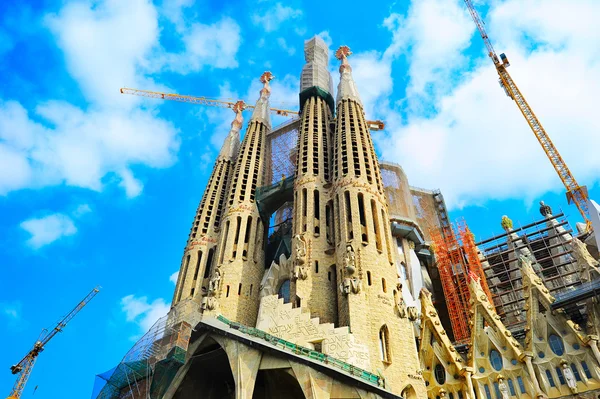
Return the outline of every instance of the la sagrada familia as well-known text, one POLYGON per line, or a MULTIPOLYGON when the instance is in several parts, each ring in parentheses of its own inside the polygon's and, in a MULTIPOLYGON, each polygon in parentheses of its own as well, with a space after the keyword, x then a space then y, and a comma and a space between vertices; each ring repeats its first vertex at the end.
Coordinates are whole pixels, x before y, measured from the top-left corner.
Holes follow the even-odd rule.
MULTIPOLYGON (((334 55, 340 62, 340 79, 335 100, 328 64, 328 48, 318 36, 304 44, 306 61, 301 77, 297 149, 292 155, 296 172, 279 180, 266 180, 267 140, 271 127, 269 98, 271 74, 267 72, 260 77, 263 85, 241 142, 243 104, 234 107, 236 116, 220 151, 194 219, 184 253, 169 317, 182 317, 194 329, 181 367, 161 392, 163 398, 350 398, 465 399, 554 398, 575 395, 595 398, 600 387, 600 353, 598 349, 598 317, 594 298, 588 303, 588 324, 581 326, 568 319, 564 310, 552 308, 554 298, 535 268, 536 260, 517 250, 512 252, 519 275, 519 294, 525 305, 517 312, 523 317, 524 333, 518 337, 505 326, 479 276, 469 279, 471 341, 461 347, 453 341, 442 296, 432 285, 430 273, 419 257, 427 251, 425 228, 415 218, 391 216, 392 199, 383 184, 387 167, 378 161, 360 95, 352 75, 349 47, 341 46, 334 55), (273 215, 285 202, 288 216, 273 215)), ((571 236, 576 266, 595 277, 598 264, 581 242, 571 236)), ((412 197, 418 194, 405 186, 413 215, 412 197)))

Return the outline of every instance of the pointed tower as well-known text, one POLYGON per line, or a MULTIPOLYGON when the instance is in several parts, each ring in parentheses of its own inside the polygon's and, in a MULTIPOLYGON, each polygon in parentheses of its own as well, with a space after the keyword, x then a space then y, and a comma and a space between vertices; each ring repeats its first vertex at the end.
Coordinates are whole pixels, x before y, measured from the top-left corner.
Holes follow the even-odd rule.
POLYGON ((224 210, 228 186, 231 176, 234 162, 239 149, 240 131, 243 121, 242 113, 243 107, 243 102, 237 102, 233 109, 236 115, 231 125, 230 131, 226 138, 218 156, 201 201, 197 210, 184 252, 172 304, 173 308, 182 301, 189 298, 193 298, 199 306, 201 294, 206 291, 210 270, 215 254, 218 235, 217 230, 220 224, 222 214, 224 210))
POLYGON ((256 188, 261 185, 264 157, 264 147, 266 132, 271 129, 269 102, 270 91, 269 82, 274 76, 269 72, 264 72, 260 79, 264 86, 261 90, 240 149, 228 194, 227 210, 223 219, 218 245, 218 253, 208 286, 208 295, 203 305, 204 309, 210 311, 214 310, 231 320, 250 326, 255 326, 259 302, 259 287, 264 271, 263 259, 264 255, 263 247, 264 227, 261 221, 255 199, 256 188))
POLYGON ((297 305, 308 308, 313 316, 318 316, 322 322, 337 323, 336 289, 336 272, 334 251, 333 208, 330 191, 331 183, 330 157, 331 130, 330 125, 333 109, 333 98, 331 94, 331 79, 328 69, 328 47, 320 37, 316 36, 305 42, 305 55, 306 63, 302 70, 300 99, 301 121, 299 130, 297 163, 295 180, 293 238, 292 254, 294 265, 291 288, 291 299, 297 305))
POLYGON ((391 231, 389 225, 388 207, 384 194, 379 165, 366 121, 362 105, 347 58, 351 53, 347 46, 341 46, 336 53, 336 58, 341 59, 340 76, 337 97, 337 120, 333 145, 333 189, 336 226, 335 230, 338 288, 338 313, 340 326, 348 326, 358 341, 369 347, 370 370, 380 370, 395 392, 402 392, 409 384, 415 389, 418 397, 426 397, 425 385, 420 377, 415 378, 419 365, 412 320, 416 319, 414 312, 408 314, 396 311, 394 304, 401 288, 397 287, 398 275, 391 252, 391 231))

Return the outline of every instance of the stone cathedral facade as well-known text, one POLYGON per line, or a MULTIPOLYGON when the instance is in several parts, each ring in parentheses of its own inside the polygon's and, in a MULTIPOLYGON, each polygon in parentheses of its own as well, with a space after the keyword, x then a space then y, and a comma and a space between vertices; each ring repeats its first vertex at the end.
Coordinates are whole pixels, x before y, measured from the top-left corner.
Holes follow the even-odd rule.
MULTIPOLYGON (((419 226, 413 209, 399 217, 384 179, 387 169, 378 161, 358 89, 353 79, 348 47, 342 46, 335 54, 340 63, 340 79, 335 100, 328 65, 328 48, 317 36, 305 43, 306 63, 301 73, 299 130, 294 174, 275 184, 265 180, 266 143, 271 127, 269 98, 272 76, 268 71, 260 77, 263 85, 240 144, 243 104, 236 105, 234 121, 217 158, 189 234, 172 303, 172 314, 188 314, 186 321, 195 326, 184 363, 165 391, 164 398, 368 398, 493 399, 559 397, 590 392, 600 388, 600 354, 598 346, 596 302, 589 302, 590 326, 581 327, 566 318, 565 313, 551 309, 553 299, 525 256, 520 261, 527 318, 526 337, 519 341, 503 324, 475 276, 470 282, 472 341, 466 352, 454 346, 442 324, 444 310, 433 301, 430 275, 416 253, 427 244, 426 226, 419 226), (281 238, 273 247, 268 224, 276 218, 281 238), (290 216, 285 222, 270 212, 287 206, 290 216)), ((588 279, 596 278, 598 262, 579 246, 579 263, 587 272, 588 279)), ((408 197, 420 195, 405 184, 408 197)))

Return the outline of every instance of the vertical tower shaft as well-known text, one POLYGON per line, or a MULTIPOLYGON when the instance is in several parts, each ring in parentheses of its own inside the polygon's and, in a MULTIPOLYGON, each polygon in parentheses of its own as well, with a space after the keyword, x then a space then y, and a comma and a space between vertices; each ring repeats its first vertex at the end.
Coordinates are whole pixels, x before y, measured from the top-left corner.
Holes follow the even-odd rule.
POLYGON ((261 184, 263 168, 264 146, 266 133, 270 129, 269 98, 270 93, 269 82, 273 77, 269 71, 260 76, 264 86, 261 91, 241 146, 229 190, 227 210, 223 219, 216 262, 208 288, 208 297, 204 307, 209 310, 216 310, 228 318, 247 325, 255 325, 259 301, 259 287, 264 271, 264 257, 263 244, 264 230, 255 201, 256 188, 261 184))
POLYGON ((330 193, 331 180, 330 153, 332 108, 331 81, 327 67, 328 49, 321 37, 315 37, 305 43, 305 57, 307 62, 302 72, 300 100, 301 112, 301 123, 299 131, 294 201, 293 250, 293 258, 295 269, 291 289, 293 301, 309 309, 312 316, 319 316, 321 322, 336 323, 336 272, 334 252, 333 209, 330 193))
POLYGON ((243 121, 241 104, 237 104, 234 108, 236 116, 231 125, 230 131, 224 142, 216 161, 201 201, 197 210, 184 252, 174 295, 171 306, 176 306, 179 302, 190 297, 195 299, 200 297, 202 293, 202 288, 206 289, 207 280, 215 254, 218 235, 217 232, 225 206, 228 185, 231 178, 232 168, 239 149, 240 131, 243 121))
MULTIPOLYGON (((339 325, 348 325, 354 336, 369 347, 371 370, 382 370, 393 390, 399 392, 405 387, 397 386, 411 380, 409 375, 414 375, 419 367, 413 327, 405 312, 399 312, 396 306, 401 295, 398 280, 398 273, 393 260, 387 203, 385 199, 379 165, 362 106, 347 58, 351 53, 348 47, 342 46, 336 53, 336 57, 342 61, 340 68, 340 80, 337 97, 337 120, 333 145, 333 189, 336 224, 336 253, 339 286, 338 295, 339 325)), ((423 382, 411 381, 412 386, 423 385, 415 389, 424 391, 423 382)))

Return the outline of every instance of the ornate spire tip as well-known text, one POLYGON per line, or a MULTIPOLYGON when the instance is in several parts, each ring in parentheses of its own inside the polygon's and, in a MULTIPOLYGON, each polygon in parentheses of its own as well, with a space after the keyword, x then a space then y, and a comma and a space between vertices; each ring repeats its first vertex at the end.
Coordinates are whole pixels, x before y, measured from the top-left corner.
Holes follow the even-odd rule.
POLYGON ((345 45, 339 47, 335 54, 335 56, 338 60, 342 60, 352 54, 352 53, 349 47, 345 45))
POLYGON ((261 75, 260 79, 261 83, 262 83, 266 85, 267 84, 276 77, 269 71, 266 71, 261 75))

